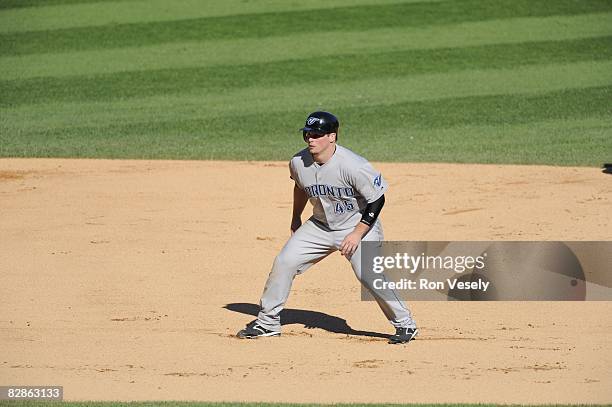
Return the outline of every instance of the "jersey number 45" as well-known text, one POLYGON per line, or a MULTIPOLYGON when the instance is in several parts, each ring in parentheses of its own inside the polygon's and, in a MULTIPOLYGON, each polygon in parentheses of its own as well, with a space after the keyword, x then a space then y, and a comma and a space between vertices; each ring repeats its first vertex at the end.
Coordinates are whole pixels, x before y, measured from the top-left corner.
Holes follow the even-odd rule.
POLYGON ((338 214, 342 214, 347 211, 351 211, 354 210, 354 204, 349 201, 343 201, 341 202, 337 202, 335 205, 335 213, 338 214))

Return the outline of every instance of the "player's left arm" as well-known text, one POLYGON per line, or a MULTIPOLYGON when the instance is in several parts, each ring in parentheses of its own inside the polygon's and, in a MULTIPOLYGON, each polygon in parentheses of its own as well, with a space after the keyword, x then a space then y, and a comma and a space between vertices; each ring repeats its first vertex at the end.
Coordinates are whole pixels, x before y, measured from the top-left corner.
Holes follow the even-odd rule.
POLYGON ((385 203, 385 198, 383 193, 376 201, 367 204, 364 210, 361 221, 357 225, 352 232, 347 235, 340 246, 340 251, 342 255, 348 258, 355 252, 362 239, 376 221, 385 203))
POLYGON ((356 251, 362 239, 379 216, 385 201, 384 194, 387 188, 386 182, 383 178, 381 173, 375 170, 370 163, 367 163, 350 175, 350 182, 361 196, 366 199, 367 205, 363 212, 362 218, 353 231, 346 236, 340 247, 341 254, 348 258, 356 251))

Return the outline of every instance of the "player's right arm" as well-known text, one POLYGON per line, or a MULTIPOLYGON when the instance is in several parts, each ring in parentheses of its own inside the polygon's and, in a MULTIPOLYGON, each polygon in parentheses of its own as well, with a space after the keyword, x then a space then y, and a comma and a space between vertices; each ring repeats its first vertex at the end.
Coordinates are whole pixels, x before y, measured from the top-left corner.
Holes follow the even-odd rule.
POLYGON ((301 219, 301 215, 308 201, 307 193, 296 184, 295 183, 293 193, 293 206, 291 226, 291 232, 293 233, 302 225, 301 219))

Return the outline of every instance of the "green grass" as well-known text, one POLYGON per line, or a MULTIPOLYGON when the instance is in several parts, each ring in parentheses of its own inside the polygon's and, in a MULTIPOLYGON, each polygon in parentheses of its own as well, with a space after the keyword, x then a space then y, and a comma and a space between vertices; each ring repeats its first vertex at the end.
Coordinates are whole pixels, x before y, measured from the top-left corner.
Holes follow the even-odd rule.
MULTIPOLYGON (((50 30, 63 28, 92 27, 110 24, 123 24, 170 21, 175 20, 238 15, 243 14, 258 14, 287 11, 332 9, 343 6, 375 5, 431 1, 444 1, 442 0, 311 0, 300 2, 291 2, 284 0, 259 0, 255 1, 235 0, 226 0, 222 2, 207 2, 206 7, 202 7, 202 0, 172 0, 172 7, 168 7, 168 0, 146 0, 114 1, 111 8, 106 2, 97 1, 80 4, 58 4, 51 7, 44 2, 38 1, 35 9, 12 8, 0 15, 0 32, 21 32, 50 30), (79 15, 78 19, 73 18, 74 13, 79 15)), ((17 0, 16 6, 27 2, 23 0, 17 0)))
POLYGON ((79 4, 86 3, 94 3, 101 2, 101 0, 0 0, 0 9, 22 8, 27 7, 36 7, 54 5, 79 4))
POLYGON ((0 2, 0 69, 0 157, 69 157, 285 160, 303 146, 298 130, 308 112, 321 108, 336 112, 341 120, 340 143, 375 161, 516 163, 595 166, 612 159, 612 2, 605 0, 518 1, 466 0, 434 1, 375 0, 311 2, 294 9, 282 1, 266 0, 258 7, 231 0, 187 12, 199 3, 184 0, 168 15, 161 0, 150 1, 145 13, 137 13, 143 1, 123 0, 115 3, 117 20, 103 2, 27 1, 28 9, 8 0, 0 2), (104 7, 98 21, 94 15, 104 7))
MULTIPOLYGON (((609 143, 607 108, 606 102, 612 97, 612 87, 596 87, 569 91, 556 91, 548 94, 462 97, 391 104, 370 105, 366 116, 361 106, 335 108, 349 123, 340 135, 340 142, 377 161, 450 162, 500 162, 531 163, 539 160, 577 165, 597 159, 603 160, 610 149, 597 149, 609 143), (515 145, 540 146, 534 149, 516 149, 515 145), (406 131, 406 121, 410 121, 410 130, 406 131), (553 99, 557 101, 553 107, 548 104, 553 99), (380 122, 388 124, 381 129, 380 122)), ((302 110, 270 115, 254 114, 210 117, 203 119, 191 119, 132 122, 93 126, 61 125, 32 131, 20 136, 19 146, 2 143, 4 148, 40 156, 140 158, 191 159, 202 158, 256 160, 274 159, 281 160, 303 147, 297 127, 286 119, 293 117, 299 124, 302 110), (281 136, 265 137, 250 128, 284 129, 281 136)))
POLYGON ((226 89, 248 88, 253 84, 273 86, 286 86, 294 84, 307 84, 314 78, 323 78, 327 81, 341 82, 349 78, 401 77, 436 72, 451 72, 475 69, 510 68, 525 65, 577 62, 587 59, 595 61, 612 59, 612 36, 562 41, 547 41, 459 48, 445 48, 430 50, 405 50, 376 53, 340 55, 335 58, 325 59, 312 66, 307 58, 266 63, 244 64, 121 72, 90 76, 54 77, 36 78, 19 81, 0 81, 0 106, 14 106, 44 102, 99 101, 166 94, 178 94, 195 91, 222 92, 226 89))
POLYGON ((561 15, 570 15, 612 11, 612 5, 609 0, 571 0, 559 1, 539 0, 514 0, 510 3, 497 0, 449 0, 440 2, 408 3, 355 6, 309 10, 288 11, 214 17, 182 19, 170 21, 122 24, 0 34, 0 53, 4 55, 19 55, 55 51, 87 50, 115 47, 134 47, 173 42, 218 40, 222 39, 259 38, 287 35, 317 30, 332 33, 336 31, 362 31, 384 27, 415 27, 526 16, 535 17, 561 15), (322 25, 317 23, 324 21, 331 23, 322 25), (315 29, 312 22, 317 22, 315 29))
POLYGON ((301 59, 317 54, 317 62, 343 55, 376 53, 406 50, 433 50, 441 48, 463 48, 471 46, 516 44, 540 41, 571 41, 576 39, 611 36, 612 12, 583 15, 534 18, 517 18, 415 28, 411 27, 399 27, 335 33, 312 32, 260 39, 243 39, 173 43, 136 47, 115 48, 91 51, 44 53, 0 58, 0 70, 3 80, 17 80, 39 77, 66 77, 118 72, 217 66, 229 67, 236 65, 267 63, 279 63, 289 60, 301 59))

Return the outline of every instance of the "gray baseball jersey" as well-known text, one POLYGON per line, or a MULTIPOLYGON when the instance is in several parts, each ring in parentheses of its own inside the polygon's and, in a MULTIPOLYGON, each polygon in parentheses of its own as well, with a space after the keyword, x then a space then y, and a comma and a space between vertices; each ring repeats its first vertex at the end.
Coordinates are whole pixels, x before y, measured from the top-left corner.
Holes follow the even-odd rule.
POLYGON ((313 219, 331 230, 339 230, 352 229, 360 222, 363 211, 367 204, 375 201, 381 197, 387 189, 387 185, 380 172, 376 171, 366 159, 337 144, 335 154, 324 165, 320 165, 314 161, 308 149, 302 150, 292 158, 289 165, 291 177, 296 183, 298 187, 304 190, 313 206, 313 219))

